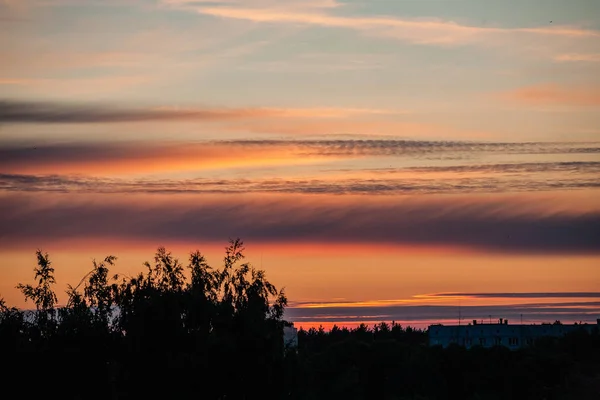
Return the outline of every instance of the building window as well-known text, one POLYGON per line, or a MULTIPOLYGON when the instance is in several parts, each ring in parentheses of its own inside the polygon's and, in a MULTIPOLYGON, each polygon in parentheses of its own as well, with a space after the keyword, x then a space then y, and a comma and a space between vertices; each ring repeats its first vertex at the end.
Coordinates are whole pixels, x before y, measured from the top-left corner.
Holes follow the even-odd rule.
POLYGON ((486 339, 484 338, 479 338, 479 344, 483 346, 486 344, 486 339))
POLYGON ((495 345, 501 345, 502 340, 500 339, 502 338, 496 337, 495 340, 495 345))
POLYGON ((509 345, 512 346, 518 346, 519 342, 518 338, 514 337, 510 338, 509 339, 509 345))

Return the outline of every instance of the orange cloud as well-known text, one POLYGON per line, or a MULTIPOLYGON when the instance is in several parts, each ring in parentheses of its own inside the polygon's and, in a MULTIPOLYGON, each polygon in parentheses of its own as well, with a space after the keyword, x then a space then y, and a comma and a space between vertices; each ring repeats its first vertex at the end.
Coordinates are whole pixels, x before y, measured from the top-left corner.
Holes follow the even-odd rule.
POLYGON ((525 87, 500 94, 502 99, 523 104, 538 105, 558 105, 581 106, 600 106, 600 88, 567 87, 556 84, 544 84, 525 87))
POLYGON ((564 62, 600 62, 600 53, 567 53, 565 54, 560 54, 554 57, 555 61, 564 62))
POLYGON ((31 149, 24 149, 24 153, 0 164, 4 173, 86 174, 92 176, 115 175, 127 175, 143 173, 157 173, 243 167, 281 165, 296 165, 324 161, 324 156, 302 154, 300 150, 292 146, 242 146, 214 143, 195 144, 191 143, 183 144, 163 144, 156 146, 137 144, 130 144, 110 146, 83 146, 31 149))
POLYGON ((595 153, 598 146, 590 145, 524 143, 520 144, 503 143, 396 140, 331 140, 256 140, 189 142, 104 142, 22 145, 6 146, 0 150, 0 172, 7 174, 42 174, 46 177, 29 177, 24 182, 17 177, 3 176, 3 184, 15 188, 24 185, 47 189, 69 185, 74 190, 104 187, 119 191, 135 186, 142 191, 147 184, 154 190, 166 189, 183 182, 181 176, 150 182, 96 180, 87 183, 84 177, 48 177, 52 174, 90 174, 96 177, 123 176, 146 172, 166 172, 278 165, 302 165, 315 162, 326 163, 352 159, 379 158, 382 163, 358 165, 352 168, 331 165, 325 170, 320 170, 307 181, 306 170, 300 175, 279 175, 277 181, 266 177, 241 180, 230 176, 224 181, 189 181, 186 190, 202 191, 225 190, 302 192, 314 190, 322 193, 345 192, 391 193, 421 191, 429 193, 453 191, 455 184, 467 191, 496 190, 502 187, 520 191, 524 182, 528 183, 528 190, 550 188, 544 184, 549 176, 553 176, 553 188, 593 187, 592 180, 600 167, 595 161, 567 162, 549 162, 542 157, 547 154, 595 153), (484 165, 412 166, 394 162, 393 168, 388 165, 389 158, 403 159, 436 156, 463 157, 464 154, 504 154, 537 155, 542 158, 526 159, 519 163, 484 165), (515 173, 531 175, 529 179, 518 178, 510 179, 515 173), (492 179, 481 186, 485 179, 492 179))

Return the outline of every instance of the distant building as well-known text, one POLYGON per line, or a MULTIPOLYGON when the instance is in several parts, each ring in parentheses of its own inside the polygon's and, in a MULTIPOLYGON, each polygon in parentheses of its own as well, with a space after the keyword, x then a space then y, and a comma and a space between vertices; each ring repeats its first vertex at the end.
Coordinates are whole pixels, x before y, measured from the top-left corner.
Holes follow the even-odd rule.
POLYGON ((516 349, 532 345, 536 339, 544 337, 561 337, 568 333, 577 331, 582 329, 590 333, 600 328, 600 319, 597 320, 597 324, 572 324, 550 323, 522 325, 509 325, 507 320, 500 319, 494 323, 482 323, 475 320, 468 324, 447 326, 440 324, 430 325, 428 329, 429 346, 440 345, 444 347, 454 344, 468 348, 475 346, 489 347, 502 346, 512 349, 516 349))
POLYGON ((284 326, 283 333, 284 348, 297 348, 298 346, 298 330, 292 325, 290 326, 284 326))

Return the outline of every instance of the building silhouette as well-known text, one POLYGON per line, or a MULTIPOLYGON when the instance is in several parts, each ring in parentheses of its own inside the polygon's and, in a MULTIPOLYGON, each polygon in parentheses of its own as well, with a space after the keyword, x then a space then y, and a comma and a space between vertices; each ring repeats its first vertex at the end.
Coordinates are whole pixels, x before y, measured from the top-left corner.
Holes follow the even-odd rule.
POLYGON ((287 348, 294 348, 294 349, 298 347, 298 329, 293 326, 293 324, 288 325, 290 326, 284 326, 283 331, 283 335, 284 347, 287 348))
POLYGON ((503 346, 512 349, 517 349, 533 345, 537 339, 547 337, 558 338, 570 333, 582 330, 589 333, 600 328, 600 318, 596 324, 563 324, 557 321, 553 323, 508 325, 508 320, 501 319, 496 322, 486 323, 475 320, 465 325, 448 325, 436 324, 428 326, 428 335, 429 345, 447 347, 451 345, 457 345, 469 348, 476 346, 486 347, 503 346))

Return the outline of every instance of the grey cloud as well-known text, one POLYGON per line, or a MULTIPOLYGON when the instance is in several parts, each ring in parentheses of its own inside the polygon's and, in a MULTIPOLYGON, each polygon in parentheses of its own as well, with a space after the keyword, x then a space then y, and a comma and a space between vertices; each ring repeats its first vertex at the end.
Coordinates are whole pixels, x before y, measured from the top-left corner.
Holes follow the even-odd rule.
POLYGON ((108 162, 127 159, 134 159, 154 150, 144 145, 136 146, 132 144, 101 144, 97 145, 83 144, 57 144, 51 145, 39 144, 41 145, 21 146, 14 147, 6 146, 0 149, 0 170, 5 170, 15 166, 24 165, 40 165, 38 166, 51 165, 57 163, 75 163, 93 160, 97 162, 108 162))
POLYGON ((528 173, 551 172, 566 172, 589 173, 600 173, 600 162, 546 162, 530 163, 524 162, 520 163, 516 163, 464 165, 444 166, 410 167, 402 169, 392 168, 373 170, 369 170, 373 172, 392 173, 407 170, 426 173, 433 172, 455 172, 459 173, 478 172, 503 173, 528 173))
POLYGON ((401 155, 425 155, 443 153, 454 153, 451 158, 457 159, 468 158, 471 153, 535 154, 545 154, 600 153, 600 143, 536 142, 484 142, 462 141, 433 141, 382 139, 361 139, 347 140, 337 139, 335 140, 253 140, 229 141, 228 143, 250 147, 274 146, 289 145, 304 149, 308 154, 331 155, 335 156, 352 155, 396 156, 401 155))
POLYGON ((293 195, 274 198, 243 196, 219 196, 200 197, 192 203, 172 196, 160 200, 151 198, 143 199, 104 194, 88 195, 20 194, 0 196, 0 239, 4 245, 27 242, 40 246, 55 239, 96 238, 124 239, 129 238, 156 241, 221 242, 232 236, 238 236, 250 241, 293 243, 364 243, 394 245, 436 245, 463 246, 474 249, 511 253, 556 254, 600 254, 600 213, 584 213, 580 215, 526 211, 523 203, 501 200, 484 203, 472 203, 443 199, 426 202, 354 201, 320 202, 316 199, 293 195))
POLYGON ((592 177, 582 176, 573 176, 557 178, 550 181, 543 177, 527 176, 520 179, 499 177, 477 178, 459 177, 433 180, 426 177, 417 178, 375 179, 354 179, 322 180, 317 178, 298 180, 274 179, 194 179, 128 180, 52 175, 45 176, 39 175, 0 174, 0 190, 39 192, 50 192, 129 193, 162 193, 166 194, 239 193, 290 193, 323 194, 358 194, 381 195, 416 194, 477 193, 540 191, 564 189, 600 188, 600 180, 592 177))
POLYGON ((208 120, 230 119, 232 118, 252 116, 256 109, 164 109, 121 108, 104 104, 82 104, 51 102, 0 100, 0 123, 42 123, 51 124, 55 123, 66 124, 93 123, 109 123, 132 122, 187 119, 208 120))

